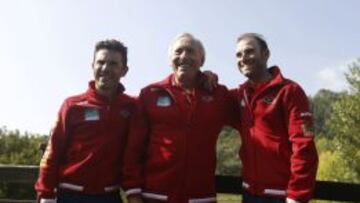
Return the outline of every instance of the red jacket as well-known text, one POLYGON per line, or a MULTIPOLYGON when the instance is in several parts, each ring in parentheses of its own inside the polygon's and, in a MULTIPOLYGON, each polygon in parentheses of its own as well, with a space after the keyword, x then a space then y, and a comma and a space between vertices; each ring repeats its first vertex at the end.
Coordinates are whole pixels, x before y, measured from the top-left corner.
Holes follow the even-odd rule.
POLYGON ((139 99, 139 112, 134 116, 125 157, 123 186, 128 195, 142 193, 143 197, 155 200, 160 200, 173 203, 196 202, 216 202, 215 182, 216 154, 216 144, 218 136, 223 126, 227 121, 231 106, 227 90, 224 86, 219 85, 211 94, 198 86, 195 90, 194 95, 187 98, 181 88, 172 84, 172 75, 162 81, 148 86, 142 89, 139 99))
POLYGON ((309 107, 308 99, 301 87, 293 81, 283 78, 278 67, 273 67, 269 69, 273 77, 270 81, 255 87, 249 82, 245 83, 231 92, 236 92, 241 108, 241 124, 239 129, 242 139, 242 146, 240 150, 240 155, 243 165, 242 174, 244 182, 243 187, 250 193, 262 196, 271 196, 288 197, 296 200, 305 202, 311 199, 314 188, 316 174, 318 162, 318 157, 314 142, 313 123, 313 117, 309 107))
POLYGON ((123 155, 129 127, 129 119, 135 106, 134 99, 122 93, 124 89, 120 84, 117 98, 110 102, 104 97, 97 94, 94 89, 94 82, 90 82, 88 92, 75 96, 66 99, 63 104, 58 115, 58 119, 52 132, 45 152, 40 164, 40 174, 35 186, 40 198, 53 198, 56 196, 55 189, 60 189, 80 192, 87 194, 99 194, 112 191, 119 189, 121 178, 121 172, 123 155))

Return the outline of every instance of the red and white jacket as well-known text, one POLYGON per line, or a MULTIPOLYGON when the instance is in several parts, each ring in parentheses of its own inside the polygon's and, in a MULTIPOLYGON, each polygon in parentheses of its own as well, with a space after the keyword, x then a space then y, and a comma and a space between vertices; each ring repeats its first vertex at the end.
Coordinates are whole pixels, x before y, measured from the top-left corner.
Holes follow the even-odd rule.
POLYGON ((272 79, 265 83, 255 86, 248 81, 242 85, 237 89, 231 91, 238 96, 239 103, 241 110, 241 123, 239 129, 242 140, 242 146, 240 150, 240 155, 243 167, 242 171, 243 183, 243 188, 253 194, 263 196, 271 196, 286 197, 303 202, 308 202, 311 198, 313 193, 318 162, 318 157, 314 142, 313 121, 313 116, 310 110, 309 103, 306 95, 300 86, 293 81, 283 78, 278 67, 273 67, 269 69, 272 75, 272 79))
POLYGON ((125 155, 123 187, 126 191, 127 195, 140 194, 145 198, 153 200, 175 203, 195 202, 216 202, 215 178, 216 158, 216 144, 218 136, 224 124, 230 123, 229 113, 233 111, 230 107, 236 107, 236 102, 232 104, 227 89, 220 85, 210 93, 205 90, 198 85, 193 94, 186 95, 183 90, 172 83, 173 75, 169 75, 165 80, 148 86, 142 89, 139 99, 139 111, 135 114, 129 137, 125 155))
POLYGON ((56 190, 65 190, 74 191, 86 194, 99 194, 118 190, 120 186, 123 157, 129 127, 130 117, 135 107, 135 99, 123 94, 124 88, 119 83, 118 94, 111 102, 104 97, 97 94, 94 88, 94 82, 91 81, 87 92, 79 95, 67 98, 62 105, 58 115, 58 119, 53 129, 48 142, 47 148, 41 160, 39 177, 35 185, 39 198, 51 199, 56 197, 56 190))

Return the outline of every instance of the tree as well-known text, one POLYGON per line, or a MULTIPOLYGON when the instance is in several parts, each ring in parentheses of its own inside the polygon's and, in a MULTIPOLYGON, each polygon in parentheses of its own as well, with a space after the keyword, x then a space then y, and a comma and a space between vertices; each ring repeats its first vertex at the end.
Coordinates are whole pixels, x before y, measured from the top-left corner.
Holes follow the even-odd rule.
POLYGON ((325 126, 325 122, 326 120, 331 114, 333 110, 332 105, 337 101, 344 95, 345 95, 345 92, 339 92, 341 93, 330 91, 332 90, 321 89, 316 93, 314 97, 310 97, 311 107, 312 105, 312 110, 314 114, 315 122, 315 132, 317 136, 333 136, 333 135, 329 129, 325 126))
MULTIPOLYGON (((2 127, 0 130, 0 164, 22 165, 38 165, 41 157, 41 153, 38 146, 48 138, 38 135, 25 133, 21 134, 18 130, 10 131, 5 128, 7 127, 2 127)), ((0 184, 0 198, 30 199, 35 199, 35 192, 33 188, 33 184, 12 183, 2 182, 0 184)))
POLYGON ((360 113, 360 59, 349 65, 349 72, 344 74, 350 86, 350 90, 333 105, 333 111, 329 119, 326 123, 326 125, 331 132, 335 134, 334 141, 335 148, 339 157, 343 162, 344 166, 348 169, 346 173, 338 173, 339 178, 338 179, 342 181, 360 183, 360 113))
POLYGON ((240 161, 238 157, 238 152, 241 144, 240 141, 240 137, 237 131, 231 128, 227 127, 225 127, 222 131, 219 137, 217 145, 217 174, 223 175, 227 175, 238 176, 241 174, 241 166, 240 161))

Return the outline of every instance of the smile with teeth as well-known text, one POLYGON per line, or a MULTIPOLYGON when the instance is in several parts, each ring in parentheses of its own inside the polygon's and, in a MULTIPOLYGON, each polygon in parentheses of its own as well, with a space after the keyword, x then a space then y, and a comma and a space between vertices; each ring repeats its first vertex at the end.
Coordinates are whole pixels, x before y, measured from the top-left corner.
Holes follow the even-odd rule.
POLYGON ((191 63, 180 63, 178 67, 182 69, 191 67, 191 63))

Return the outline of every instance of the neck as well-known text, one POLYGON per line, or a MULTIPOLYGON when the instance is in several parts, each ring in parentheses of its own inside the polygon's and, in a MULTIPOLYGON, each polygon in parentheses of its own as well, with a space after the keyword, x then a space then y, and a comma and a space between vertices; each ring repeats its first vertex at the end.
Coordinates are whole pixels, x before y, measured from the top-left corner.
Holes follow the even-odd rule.
POLYGON ((263 72, 255 77, 251 78, 249 78, 249 81, 254 84, 258 84, 266 81, 271 80, 272 76, 270 72, 269 72, 266 68, 263 72))
POLYGON ((100 95, 105 97, 110 101, 114 98, 116 94, 116 90, 108 90, 96 89, 96 92, 100 95))
POLYGON ((196 83, 195 79, 184 79, 186 78, 180 79, 180 78, 175 76, 174 79, 175 84, 178 86, 182 88, 186 91, 192 91, 195 87, 196 83))

